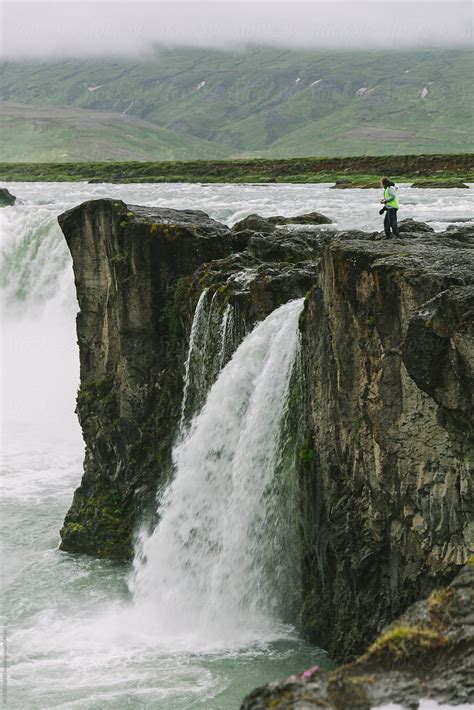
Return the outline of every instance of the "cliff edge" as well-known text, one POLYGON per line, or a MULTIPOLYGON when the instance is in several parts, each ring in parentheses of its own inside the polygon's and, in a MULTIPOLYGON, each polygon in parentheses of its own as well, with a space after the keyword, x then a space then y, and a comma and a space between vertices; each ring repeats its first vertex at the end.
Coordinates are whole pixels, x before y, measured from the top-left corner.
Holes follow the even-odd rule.
POLYGON ((77 409, 86 446, 84 475, 61 530, 61 549, 115 559, 130 559, 136 527, 148 520, 152 526, 157 492, 170 479, 172 446, 181 418, 185 368, 193 314, 204 290, 208 298, 207 327, 219 350, 219 364, 210 356, 205 377, 207 387, 253 324, 288 300, 307 295, 300 321, 303 373, 298 407, 301 447, 294 473, 300 492, 300 520, 295 521, 301 538, 302 586, 301 617, 293 620, 307 638, 325 648, 339 661, 355 657, 399 614, 437 587, 451 583, 471 553, 474 455, 473 404, 474 336, 474 236, 470 227, 434 234, 428 226, 407 221, 398 240, 385 241, 377 233, 339 232, 331 225, 280 225, 260 218, 229 229, 201 212, 143 208, 111 200, 94 200, 61 215, 59 221, 72 254, 79 309, 77 324, 81 370, 77 409), (232 309, 233 327, 223 348, 223 314, 232 309))
POLYGON ((223 257, 230 252, 229 230, 201 212, 143 208, 111 200, 93 200, 60 215, 59 222, 72 255, 78 303, 77 329, 80 357, 80 387, 77 399, 77 411, 86 447, 83 477, 61 531, 61 549, 115 559, 129 559, 133 549, 133 532, 154 511, 157 488, 166 482, 171 466, 171 449, 179 420, 182 388, 182 365, 186 356, 186 325, 179 318, 175 305, 179 297, 180 279, 191 274, 203 263, 223 257))

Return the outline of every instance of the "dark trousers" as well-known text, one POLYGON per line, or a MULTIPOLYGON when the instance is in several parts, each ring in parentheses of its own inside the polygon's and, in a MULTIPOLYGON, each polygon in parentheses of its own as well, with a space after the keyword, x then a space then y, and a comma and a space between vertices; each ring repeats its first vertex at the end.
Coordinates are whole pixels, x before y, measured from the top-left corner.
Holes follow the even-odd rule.
POLYGON ((386 237, 390 238, 392 230, 394 236, 398 237, 399 235, 397 220, 397 208, 390 208, 386 210, 384 220, 384 229, 386 237))

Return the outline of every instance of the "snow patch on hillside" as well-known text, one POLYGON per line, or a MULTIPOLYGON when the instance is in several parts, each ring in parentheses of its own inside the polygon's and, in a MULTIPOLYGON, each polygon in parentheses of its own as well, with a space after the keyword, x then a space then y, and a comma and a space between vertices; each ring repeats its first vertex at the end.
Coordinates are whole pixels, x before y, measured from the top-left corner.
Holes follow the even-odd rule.
POLYGON ((377 85, 374 87, 370 88, 366 87, 362 87, 356 91, 356 95, 361 96, 365 96, 369 95, 377 89, 381 85, 377 85))
POLYGON ((433 82, 430 81, 423 87, 420 93, 420 97, 422 98, 426 98, 429 94, 429 89, 431 85, 433 82))

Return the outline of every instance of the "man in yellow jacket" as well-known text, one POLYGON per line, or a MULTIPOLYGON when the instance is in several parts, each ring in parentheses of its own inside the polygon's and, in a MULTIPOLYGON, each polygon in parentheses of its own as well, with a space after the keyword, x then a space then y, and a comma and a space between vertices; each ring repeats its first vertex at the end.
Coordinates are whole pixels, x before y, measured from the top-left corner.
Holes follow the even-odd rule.
POLYGON ((385 212, 384 225, 384 229, 386 238, 391 238, 393 233, 394 238, 399 236, 397 219, 397 215, 399 204, 396 192, 397 188, 394 182, 385 176, 381 180, 381 184, 384 189, 384 196, 381 202, 384 206, 382 211, 385 212))

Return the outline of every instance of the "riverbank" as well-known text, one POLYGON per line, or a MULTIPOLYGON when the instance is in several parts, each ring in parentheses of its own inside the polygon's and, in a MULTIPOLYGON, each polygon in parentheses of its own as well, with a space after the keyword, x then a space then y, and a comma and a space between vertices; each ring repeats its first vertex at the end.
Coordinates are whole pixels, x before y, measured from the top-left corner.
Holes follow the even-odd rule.
POLYGON ((359 186, 369 185, 378 181, 381 175, 388 174, 398 182, 414 182, 424 178, 434 182, 447 182, 474 181, 474 156, 468 153, 453 155, 420 155, 332 158, 302 158, 275 160, 258 159, 240 160, 137 162, 17 163, 0 163, 0 180, 7 182, 13 181, 36 182, 72 182, 76 181, 134 183, 198 182, 217 183, 324 183, 345 179, 359 186))

